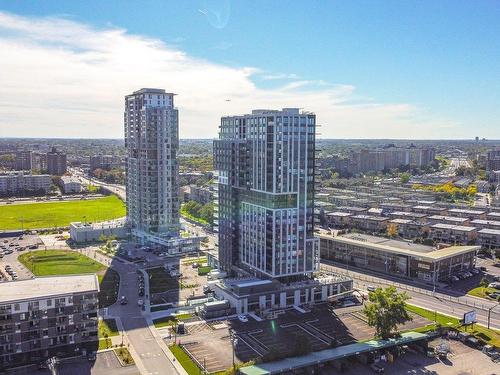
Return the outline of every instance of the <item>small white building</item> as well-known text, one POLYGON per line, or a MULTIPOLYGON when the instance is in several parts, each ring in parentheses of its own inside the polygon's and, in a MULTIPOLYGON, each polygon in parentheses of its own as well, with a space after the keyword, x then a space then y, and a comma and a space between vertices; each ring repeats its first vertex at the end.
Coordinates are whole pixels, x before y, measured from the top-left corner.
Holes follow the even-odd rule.
POLYGON ((107 237, 114 236, 117 238, 125 238, 127 235, 127 231, 125 218, 115 220, 97 223, 90 223, 74 222, 70 224, 70 237, 72 241, 80 243, 96 241, 103 235, 107 237))
POLYGON ((68 194, 69 193, 80 193, 82 190, 82 186, 80 182, 76 177, 70 176, 62 176, 60 180, 61 182, 61 189, 62 187, 64 193, 68 194))

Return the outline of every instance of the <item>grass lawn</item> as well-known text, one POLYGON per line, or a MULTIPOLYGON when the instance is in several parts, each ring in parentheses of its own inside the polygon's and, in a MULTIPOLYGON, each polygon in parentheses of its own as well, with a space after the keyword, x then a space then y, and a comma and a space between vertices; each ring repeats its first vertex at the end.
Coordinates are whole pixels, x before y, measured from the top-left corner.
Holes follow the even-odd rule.
POLYGON ((193 317, 193 315, 188 313, 184 313, 186 314, 180 314, 173 316, 169 316, 160 318, 153 320, 153 322, 156 328, 161 328, 169 326, 173 326, 176 322, 184 320, 187 320, 193 317))
POLYGON ((98 350, 102 350, 106 349, 111 348, 112 345, 111 340, 112 339, 99 339, 98 346, 98 350))
POLYGON ((87 220, 93 222, 113 219, 125 216, 126 212, 124 203, 115 195, 111 195, 107 197, 90 200, 82 200, 63 202, 54 202, 25 204, 5 205, 0 205, 0 229, 4 230, 9 229, 30 229, 60 227, 68 226, 70 222, 87 220))
POLYGON ((208 261, 206 256, 201 256, 203 257, 193 258, 189 258, 182 260, 182 264, 186 265, 190 265, 194 263, 204 264, 205 263, 208 261))
POLYGON ((36 276, 65 275, 73 274, 96 273, 100 284, 99 303, 99 307, 106 307, 114 303, 117 299, 119 283, 119 276, 117 272, 101 264, 78 252, 61 250, 42 250, 40 251, 28 252, 19 256, 18 260, 36 276))
MULTIPOLYGON (((459 319, 438 313, 436 315, 435 312, 411 305, 407 305, 407 310, 415 313, 431 321, 437 320, 435 321, 445 327, 452 327, 462 331, 468 332, 483 340, 491 345, 500 346, 500 331, 486 328, 476 324, 466 329, 461 326, 459 319)), ((430 330, 435 325, 429 325, 415 331, 423 331, 430 330)))
POLYGON ((151 294, 163 292, 174 289, 179 289, 180 286, 178 280, 175 278, 171 277, 164 267, 159 267, 146 270, 149 276, 149 293, 151 294))
POLYGON ((118 336, 119 334, 116 323, 115 319, 100 319, 98 325, 98 335, 99 339, 104 338, 115 336, 118 336))
POLYGON ((202 266, 198 268, 198 275, 201 276, 207 275, 212 269, 212 267, 208 266, 202 266))
POLYGON ((488 293, 498 292, 500 291, 494 288, 482 287, 476 287, 476 288, 469 290, 467 294, 478 297, 487 299, 494 300, 485 293, 489 292, 488 293))
POLYGON ((199 375, 201 371, 200 369, 191 359, 184 351, 180 346, 174 344, 168 347, 178 361, 186 371, 189 375, 199 375))

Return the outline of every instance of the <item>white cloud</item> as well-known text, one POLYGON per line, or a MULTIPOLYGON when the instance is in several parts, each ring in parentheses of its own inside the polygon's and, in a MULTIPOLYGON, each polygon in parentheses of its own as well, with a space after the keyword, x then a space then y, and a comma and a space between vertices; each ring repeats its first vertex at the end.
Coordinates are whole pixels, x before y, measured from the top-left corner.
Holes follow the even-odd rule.
POLYGON ((98 29, 62 18, 28 18, 0 12, 0 136, 45 137, 122 137, 123 96, 142 87, 159 87, 178 94, 175 100, 180 112, 180 135, 184 138, 215 137, 221 115, 247 113, 253 108, 300 107, 316 113, 321 124, 322 137, 337 138, 413 138, 461 136, 450 131, 454 124, 444 120, 428 120, 417 107, 406 104, 384 104, 360 99, 354 87, 349 85, 333 85, 320 81, 312 81, 289 75, 294 80, 279 88, 265 89, 257 87, 252 79, 260 70, 254 67, 234 68, 191 57, 183 52, 158 40, 130 34, 119 28, 98 29))

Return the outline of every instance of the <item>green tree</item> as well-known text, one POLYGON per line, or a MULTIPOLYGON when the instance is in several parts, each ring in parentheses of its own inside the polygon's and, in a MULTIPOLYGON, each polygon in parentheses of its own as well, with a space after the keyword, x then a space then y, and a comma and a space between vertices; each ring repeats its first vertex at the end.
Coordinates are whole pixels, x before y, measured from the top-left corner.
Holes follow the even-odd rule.
POLYGON ((406 310, 406 301, 410 298, 405 292, 399 293, 394 286, 390 286, 384 289, 378 288, 373 292, 369 293, 369 302, 365 305, 364 312, 368 319, 368 324, 375 328, 377 337, 384 339, 392 337, 397 331, 397 326, 413 319, 406 310))
POLYGON ((411 175, 408 173, 402 173, 400 176, 400 180, 402 184, 405 184, 409 182, 410 178, 411 175))

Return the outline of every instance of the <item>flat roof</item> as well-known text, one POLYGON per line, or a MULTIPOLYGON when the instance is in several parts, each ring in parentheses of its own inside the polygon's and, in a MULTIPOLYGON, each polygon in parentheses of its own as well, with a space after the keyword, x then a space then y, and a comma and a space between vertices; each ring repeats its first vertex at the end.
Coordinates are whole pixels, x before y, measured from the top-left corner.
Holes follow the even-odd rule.
POLYGON ((282 360, 254 365, 240 368, 239 373, 246 375, 268 375, 296 369, 334 360, 348 357, 356 355, 399 345, 410 344, 408 343, 428 339, 427 335, 416 332, 405 332, 398 338, 386 340, 373 340, 365 342, 361 342, 315 352, 303 356, 288 358, 282 360))
POLYGON ((432 225, 431 228, 446 229, 468 232, 474 231, 477 229, 474 227, 468 226, 464 226, 449 224, 442 223, 439 223, 432 225))
POLYGON ((478 219, 476 219, 471 221, 472 224, 489 225, 496 226, 500 227, 500 221, 488 220, 478 219))
POLYGON ((474 214, 484 214, 487 212, 478 210, 462 209, 455 208, 453 209, 452 209, 447 210, 451 213, 457 213, 474 214))
POLYGON ((77 293, 99 291, 99 284, 96 274, 83 274, 81 275, 75 275, 53 276, 39 277, 32 279, 6 282, 0 283, 0 303, 10 303, 19 301, 43 298, 48 298, 54 296, 77 293))
POLYGON ((394 211, 396 212, 391 212, 387 215, 392 216, 405 216, 409 217, 422 218, 427 217, 427 214, 421 213, 410 212, 404 211, 394 211))
POLYGON ((362 212, 369 210, 366 208, 354 206, 340 206, 336 208, 338 209, 336 210, 344 210, 357 211, 359 212, 364 211, 362 212))
POLYGON ((439 215, 431 215, 433 216, 429 216, 428 219, 439 220, 455 222, 464 222, 468 220, 467 218, 455 217, 451 216, 439 215))
POLYGON ((447 210, 447 208, 441 207, 432 206, 424 205, 419 205, 411 207, 414 209, 421 209, 435 211, 442 211, 447 210))
POLYGON ((263 280, 258 279, 254 280, 244 281, 242 282, 233 284, 241 288, 244 287, 256 286, 270 284, 272 283, 272 280, 263 280))
POLYGON ((478 233, 482 234, 486 234, 499 235, 500 237, 500 230, 498 229, 492 229, 486 228, 478 231, 478 233))
POLYGON ((385 221, 389 220, 389 218, 377 216, 373 216, 361 214, 362 215, 356 215, 351 218, 355 219, 358 219, 376 221, 385 221))
POLYGON ((415 224, 417 223, 410 219, 405 219, 397 218, 389 221, 390 223, 401 224, 407 224, 411 223, 415 224))
POLYGON ((333 212, 331 212, 326 215, 329 216, 338 216, 343 217, 352 216, 352 214, 347 212, 335 211, 333 212))
POLYGON ((396 254, 401 254, 432 262, 440 260, 470 252, 479 250, 481 246, 451 246, 441 249, 437 249, 431 246, 413 243, 409 241, 392 240, 387 238, 355 233, 351 233, 346 235, 334 236, 320 233, 319 237, 328 240, 332 240, 343 243, 396 254))

